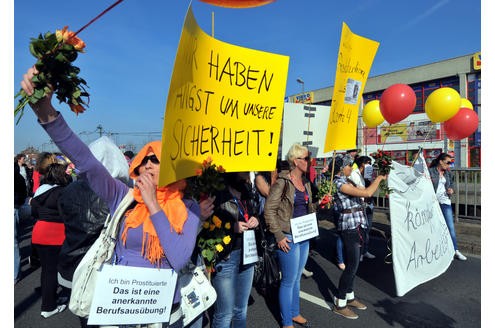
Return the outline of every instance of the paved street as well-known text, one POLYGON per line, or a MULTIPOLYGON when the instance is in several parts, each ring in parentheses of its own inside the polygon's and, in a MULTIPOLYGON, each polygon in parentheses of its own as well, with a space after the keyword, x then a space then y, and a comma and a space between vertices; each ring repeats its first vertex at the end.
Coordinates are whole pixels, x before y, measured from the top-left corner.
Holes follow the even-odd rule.
MULTIPOLYGON (((314 255, 310 256, 306 267, 315 273, 313 277, 301 280, 301 313, 313 322, 313 327, 351 327, 368 328, 389 327, 468 328, 481 326, 481 262, 479 256, 467 254, 468 260, 464 262, 454 260, 447 271, 438 277, 415 288, 402 297, 396 297, 392 264, 386 264, 383 260, 388 253, 385 240, 378 234, 373 234, 371 242, 371 252, 377 255, 377 259, 371 260, 365 259, 360 266, 355 284, 355 293, 369 308, 364 311, 356 310, 360 317, 356 320, 349 320, 332 313, 329 306, 341 272, 334 263, 333 245, 335 238, 332 230, 320 227, 320 237, 316 240, 314 255)), ((47 319, 40 317, 40 295, 34 290, 39 284, 39 269, 30 269, 26 259, 29 253, 30 222, 23 222, 21 240, 22 269, 23 273, 22 279, 15 287, 15 327, 22 328, 38 327, 65 328, 79 328, 78 319, 68 310, 47 319)), ((253 301, 248 310, 249 327, 277 328, 278 312, 276 300, 266 300, 253 289, 252 294, 253 301)))

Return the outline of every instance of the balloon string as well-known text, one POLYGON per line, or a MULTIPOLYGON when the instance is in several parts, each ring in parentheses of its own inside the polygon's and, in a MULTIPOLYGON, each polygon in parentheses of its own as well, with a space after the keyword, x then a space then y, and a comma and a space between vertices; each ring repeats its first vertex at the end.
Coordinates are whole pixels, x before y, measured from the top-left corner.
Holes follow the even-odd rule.
POLYGON ((112 9, 117 5, 122 2, 123 2, 123 0, 119 0, 117 1, 102 12, 81 28, 76 32, 75 32, 73 36, 75 36, 85 29, 90 25, 93 23, 106 13, 112 9))

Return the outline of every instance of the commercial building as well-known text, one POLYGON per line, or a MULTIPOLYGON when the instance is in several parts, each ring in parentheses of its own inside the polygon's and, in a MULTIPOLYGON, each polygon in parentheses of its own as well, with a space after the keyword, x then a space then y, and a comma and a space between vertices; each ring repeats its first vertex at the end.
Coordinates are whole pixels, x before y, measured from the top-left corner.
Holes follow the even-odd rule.
MULTIPOLYGON (((386 122, 375 128, 367 128, 362 119, 362 110, 359 114, 356 146, 362 150, 361 154, 369 154, 379 149, 389 152, 393 159, 404 164, 410 164, 414 151, 422 147, 426 160, 430 161, 442 152, 447 152, 455 156, 455 167, 481 167, 481 133, 479 124, 476 132, 469 137, 458 141, 449 140, 446 136, 443 123, 432 123, 426 114, 424 108, 426 100, 433 91, 441 87, 449 87, 458 91, 461 97, 469 100, 481 121, 481 56, 480 52, 467 55, 368 78, 363 94, 364 103, 362 109, 367 102, 375 99, 379 100, 381 95, 389 86, 400 83, 409 85, 415 91, 417 103, 413 113, 401 122, 391 125, 386 122)), ((287 97, 287 102, 303 102, 318 105, 330 106, 333 93, 333 86, 306 92, 287 97)))

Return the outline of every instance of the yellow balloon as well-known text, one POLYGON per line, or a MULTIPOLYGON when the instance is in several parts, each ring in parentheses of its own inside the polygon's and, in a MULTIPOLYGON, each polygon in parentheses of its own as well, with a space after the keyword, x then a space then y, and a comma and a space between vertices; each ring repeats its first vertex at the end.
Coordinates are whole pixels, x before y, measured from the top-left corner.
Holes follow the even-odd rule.
POLYGON ((461 98, 459 94, 455 89, 448 87, 442 87, 432 92, 428 97, 425 103, 425 111, 430 120, 434 123, 440 123, 448 120, 457 114, 460 108, 461 102, 461 98))
POLYGON ((460 108, 467 108, 473 110, 473 106, 471 102, 469 100, 465 98, 461 98, 461 103, 460 108))
POLYGON ((373 128, 379 125, 384 122, 384 118, 380 110, 379 104, 379 100, 374 100, 370 101, 364 106, 362 115, 363 119, 364 122, 367 127, 373 128))

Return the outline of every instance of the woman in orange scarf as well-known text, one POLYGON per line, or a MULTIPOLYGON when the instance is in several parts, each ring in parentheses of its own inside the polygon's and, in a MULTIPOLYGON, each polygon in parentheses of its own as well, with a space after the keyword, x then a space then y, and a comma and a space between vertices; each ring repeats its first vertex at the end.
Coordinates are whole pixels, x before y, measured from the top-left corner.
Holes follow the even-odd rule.
MULTIPOLYGON (((144 146, 132 161, 129 170, 130 176, 136 181, 132 192, 135 200, 124 213, 114 256, 114 263, 118 265, 157 268, 171 268, 178 272, 189 260, 193 251, 200 222, 200 211, 206 216, 212 213, 213 207, 210 199, 203 203, 201 211, 197 203, 191 200, 182 199, 182 192, 186 182, 180 181, 164 187, 158 187, 161 151, 161 141, 153 141, 144 146)), ((55 110, 51 103, 51 95, 31 105, 41 125, 59 148, 75 165, 80 171, 80 176, 88 181, 91 188, 107 203, 112 215, 129 191, 129 187, 121 181, 113 178, 103 165, 95 158, 89 149, 69 127, 60 113, 55 110)), ((180 290, 176 285, 170 322, 162 327, 182 327, 180 307, 180 290)), ((25 92, 30 95, 34 89, 32 81, 33 76, 38 73, 34 67, 29 69, 21 84, 25 92)))

